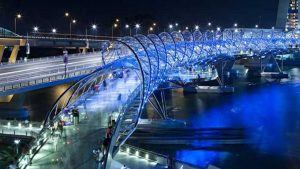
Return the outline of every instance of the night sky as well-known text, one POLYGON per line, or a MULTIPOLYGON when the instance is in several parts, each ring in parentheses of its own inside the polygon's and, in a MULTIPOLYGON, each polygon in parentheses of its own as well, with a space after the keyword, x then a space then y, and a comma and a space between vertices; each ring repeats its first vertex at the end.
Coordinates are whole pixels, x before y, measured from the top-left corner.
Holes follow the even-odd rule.
POLYGON ((185 26, 190 26, 198 24, 202 27, 206 26, 209 21, 215 26, 227 27, 231 26, 234 22, 238 22, 241 27, 254 27, 255 24, 259 24, 262 27, 270 28, 275 25, 278 0, 0 0, 0 27, 7 28, 13 30, 14 24, 14 17, 18 12, 22 13, 23 17, 18 23, 18 29, 23 33, 31 31, 33 26, 38 25, 41 32, 49 32, 54 26, 61 33, 67 33, 69 25, 67 19, 63 16, 66 10, 79 21, 74 27, 74 32, 79 33, 84 32, 85 28, 93 23, 98 23, 100 34, 109 33, 114 18, 119 18, 122 24, 128 23, 131 24, 140 23, 144 30, 149 27, 150 23, 157 22, 162 31, 168 24, 178 22, 182 27, 183 30, 185 26))

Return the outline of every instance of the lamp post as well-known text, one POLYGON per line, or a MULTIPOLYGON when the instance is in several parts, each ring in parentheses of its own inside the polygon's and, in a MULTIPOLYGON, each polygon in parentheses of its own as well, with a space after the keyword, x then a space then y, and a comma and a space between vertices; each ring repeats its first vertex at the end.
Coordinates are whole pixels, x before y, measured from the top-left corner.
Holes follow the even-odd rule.
POLYGON ((70 37, 72 33, 72 24, 76 24, 77 21, 74 19, 73 18, 70 22, 69 26, 70 32, 70 37))
POLYGON ((125 26, 125 29, 129 29, 129 35, 130 37, 132 33, 131 32, 131 28, 127 23, 125 26))
POLYGON ((39 29, 39 27, 38 26, 34 26, 33 28, 33 32, 36 37, 36 33, 38 33, 39 29))
POLYGON ((150 27, 148 30, 148 34, 150 34, 150 32, 152 32, 154 30, 153 27, 150 27))
POLYGON ((95 32, 95 36, 97 36, 97 34, 98 26, 96 24, 92 24, 91 28, 93 28, 91 29, 95 32))
POLYGON ((14 20, 15 33, 17 33, 17 19, 21 19, 22 17, 22 15, 21 14, 17 14, 14 19, 14 20))
POLYGON ((140 24, 136 24, 135 27, 136 31, 136 35, 138 33, 138 29, 140 29, 140 24))
POLYGON ((169 26, 170 31, 172 31, 173 27, 173 25, 171 23, 169 26))
POLYGON ((14 141, 14 142, 16 146, 16 153, 18 156, 19 152, 19 144, 21 140, 17 139, 15 140, 14 141))
POLYGON ((116 23, 115 22, 112 26, 112 41, 114 37, 114 29, 118 27, 118 24, 116 23))

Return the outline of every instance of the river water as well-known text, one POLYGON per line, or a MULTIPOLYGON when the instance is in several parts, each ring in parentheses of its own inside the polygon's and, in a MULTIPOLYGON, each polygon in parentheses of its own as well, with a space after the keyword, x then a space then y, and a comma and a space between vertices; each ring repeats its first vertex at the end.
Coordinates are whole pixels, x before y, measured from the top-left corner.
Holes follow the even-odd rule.
MULTIPOLYGON (((170 150, 177 159, 203 167, 207 167, 210 164, 215 165, 224 169, 231 169, 240 168, 247 169, 260 168, 293 169, 300 168, 300 112, 299 108, 300 104, 300 69, 296 67, 289 69, 290 79, 286 80, 276 81, 264 78, 245 77, 233 78, 229 78, 229 83, 235 87, 236 92, 231 94, 184 94, 180 88, 166 93, 167 97, 166 101, 168 109, 169 117, 181 120, 185 120, 189 121, 193 128, 243 128, 247 139, 252 143, 238 146, 216 148, 196 142, 193 148, 178 148, 174 147, 165 151, 161 149, 160 154, 170 150)), ((21 113, 28 114, 28 118, 33 121, 42 121, 51 106, 64 90, 66 90, 70 84, 66 84, 45 89, 38 90, 22 94, 24 99, 23 107, 26 111, 21 113)), ((145 116, 152 117, 154 114, 150 107, 145 112, 145 116)))

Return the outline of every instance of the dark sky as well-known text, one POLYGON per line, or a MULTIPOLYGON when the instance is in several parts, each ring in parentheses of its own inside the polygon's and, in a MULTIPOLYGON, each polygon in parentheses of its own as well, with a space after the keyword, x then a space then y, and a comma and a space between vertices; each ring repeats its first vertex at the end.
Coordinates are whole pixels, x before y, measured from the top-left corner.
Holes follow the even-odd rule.
POLYGON ((218 26, 227 27, 231 26, 234 22, 238 22, 241 27, 252 27, 256 24, 269 28, 275 24, 278 0, 0 0, 0 27, 4 27, 12 30, 14 23, 14 15, 20 11, 24 18, 18 22, 18 30, 25 32, 30 31, 34 25, 38 25, 43 32, 49 32, 53 26, 57 28, 59 32, 63 33, 68 31, 68 24, 63 12, 68 11, 72 16, 78 20, 78 25, 77 23, 73 30, 79 33, 84 32, 86 26, 96 22, 100 28, 99 32, 109 32, 111 23, 114 17, 120 18, 123 24, 127 22, 132 24, 137 22, 141 23, 143 28, 149 27, 150 22, 156 21, 160 26, 160 29, 166 28, 168 24, 177 22, 183 27, 198 24, 203 27, 209 21, 218 26))

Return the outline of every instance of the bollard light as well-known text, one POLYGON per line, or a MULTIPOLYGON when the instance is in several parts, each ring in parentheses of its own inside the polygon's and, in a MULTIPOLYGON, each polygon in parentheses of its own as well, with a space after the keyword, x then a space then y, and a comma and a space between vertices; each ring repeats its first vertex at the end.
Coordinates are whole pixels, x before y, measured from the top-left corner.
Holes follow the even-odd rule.
POLYGON ((139 151, 137 150, 135 154, 138 158, 139 155, 139 151))
POLYGON ((149 160, 147 159, 149 159, 149 155, 147 153, 145 156, 145 159, 149 160))

